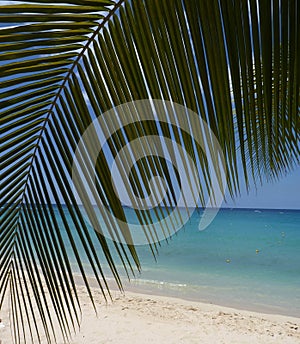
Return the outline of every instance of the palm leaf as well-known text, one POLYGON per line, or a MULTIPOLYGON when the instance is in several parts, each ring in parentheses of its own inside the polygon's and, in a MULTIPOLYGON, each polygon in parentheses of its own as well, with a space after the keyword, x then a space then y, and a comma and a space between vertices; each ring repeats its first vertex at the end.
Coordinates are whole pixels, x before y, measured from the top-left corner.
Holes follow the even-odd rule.
MULTIPOLYGON (((105 118, 108 128, 118 128, 118 121, 128 121, 128 113, 118 106, 127 102, 133 121, 113 133, 107 142, 110 157, 115 160, 123 146, 131 142, 139 142, 141 149, 131 148, 118 165, 122 178, 130 171, 128 191, 139 195, 136 215, 144 230, 143 235, 155 255, 160 232, 167 238, 183 220, 179 211, 170 223, 156 227, 154 221, 161 222, 169 211, 176 207, 176 193, 181 184, 180 171, 155 155, 162 151, 165 144, 163 140, 154 145, 143 137, 162 136, 175 142, 167 148, 170 159, 175 164, 180 160, 188 177, 187 184, 195 201, 198 193, 202 204, 213 183, 206 153, 195 139, 203 129, 199 122, 170 107, 174 102, 192 110, 208 123, 224 154, 229 191, 233 197, 239 192, 241 179, 249 186, 250 182, 277 178, 299 164, 300 117, 299 112, 299 6, 296 0, 284 1, 273 0, 261 1, 165 1, 151 0, 135 1, 69 0, 53 4, 40 0, 27 0, 26 2, 0 6, 0 82, 1 159, 0 301, 10 292, 13 337, 17 343, 26 338, 37 342, 45 338, 49 343, 57 340, 56 325, 60 328, 63 339, 67 341, 80 322, 80 302, 77 296, 69 247, 91 298, 93 298, 83 259, 87 261, 103 293, 107 286, 103 266, 108 265, 118 285, 122 286, 116 263, 117 256, 129 278, 140 266, 129 226, 119 226, 114 217, 126 224, 124 209, 111 180, 111 165, 106 153, 101 151, 92 173, 89 153, 100 141, 97 130, 91 132, 91 139, 80 153, 82 175, 86 184, 77 184, 77 192, 96 231, 92 234, 71 187, 74 154, 82 137, 96 117, 105 118), (139 122, 140 113, 151 109, 131 102, 144 99, 160 99, 164 102, 153 102, 157 114, 164 111, 173 124, 151 120, 139 122), (154 210, 150 211, 143 200, 149 193, 149 182, 155 175, 165 179, 168 188, 164 199, 159 203, 162 186, 152 191, 151 204, 154 210), (114 108, 118 117, 101 117, 103 113, 114 108), (44 332, 38 326, 34 306, 38 309, 44 332), (107 228, 112 244, 101 233, 103 225, 107 228), (101 221, 92 204, 91 195, 101 214, 101 221), (200 180, 197 191, 192 189, 193 180, 200 180), (54 320, 48 309, 50 305, 56 316, 54 320), (179 155, 176 143, 184 149, 179 155), (185 123, 185 130, 174 123, 185 123)), ((222 159, 218 152, 210 149, 217 170, 222 159)), ((217 172, 217 183, 223 188, 225 183, 217 172)), ((208 145, 212 137, 204 135, 208 145)), ((188 210, 188 201, 182 200, 188 210)))

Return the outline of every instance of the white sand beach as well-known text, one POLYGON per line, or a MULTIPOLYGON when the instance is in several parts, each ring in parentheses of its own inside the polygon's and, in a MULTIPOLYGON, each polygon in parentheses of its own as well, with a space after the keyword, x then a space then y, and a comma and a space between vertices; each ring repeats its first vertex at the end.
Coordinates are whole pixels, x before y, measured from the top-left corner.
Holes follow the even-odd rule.
MULTIPOLYGON (((240 344, 246 343, 257 344, 300 343, 300 318, 295 318, 278 315, 264 314, 238 310, 221 306, 183 300, 175 298, 140 294, 128 292, 124 295, 116 291, 112 291, 113 301, 106 304, 100 291, 94 291, 95 299, 97 306, 98 316, 94 311, 84 287, 79 286, 78 290, 82 305, 82 321, 80 331, 74 335, 72 343, 77 344, 106 344, 110 343, 117 344, 164 343, 169 344, 184 343, 231 344, 235 343, 240 344)), ((9 306, 6 302, 0 316, 2 320, 0 330, 0 344, 12 344, 11 330, 9 324, 9 306)))

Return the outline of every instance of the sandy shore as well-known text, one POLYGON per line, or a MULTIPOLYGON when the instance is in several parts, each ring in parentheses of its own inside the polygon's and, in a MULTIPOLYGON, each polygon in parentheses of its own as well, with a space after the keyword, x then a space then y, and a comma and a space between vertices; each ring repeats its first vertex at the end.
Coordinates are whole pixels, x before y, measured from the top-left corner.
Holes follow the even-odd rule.
MULTIPOLYGON (((209 344, 216 343, 236 343, 240 344, 245 343, 257 344, 282 343, 286 344, 293 343, 300 343, 300 318, 295 318, 284 316, 257 313, 232 309, 221 306, 182 300, 174 298, 126 292, 125 296, 116 291, 111 292, 115 301, 106 304, 99 290, 94 292, 98 313, 97 317, 91 305, 88 296, 83 287, 79 287, 79 293, 82 304, 82 320, 80 332, 74 335, 72 343, 77 344, 102 344, 114 343, 119 344, 134 343, 164 343, 169 344, 174 343, 205 343, 209 344)), ((1 314, 0 330, 0 344, 12 344, 9 322, 9 306, 6 302, 1 314)))

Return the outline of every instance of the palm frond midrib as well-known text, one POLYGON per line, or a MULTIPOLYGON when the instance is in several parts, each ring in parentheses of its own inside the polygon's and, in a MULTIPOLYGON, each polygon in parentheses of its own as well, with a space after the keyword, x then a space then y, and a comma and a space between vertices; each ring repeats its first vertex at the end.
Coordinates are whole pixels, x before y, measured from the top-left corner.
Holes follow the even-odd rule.
POLYGON ((83 56, 99 33, 105 26, 126 0, 119 0, 99 24, 92 34, 88 39, 86 43, 77 56, 74 60, 69 70, 63 80, 60 86, 53 99, 44 119, 44 123, 41 128, 37 140, 36 145, 32 154, 32 157, 25 182, 24 184, 23 195, 22 199, 20 203, 22 204, 24 200, 24 197, 28 183, 32 166, 34 162, 37 151, 40 141, 47 126, 48 121, 53 113, 53 110, 62 92, 63 91, 76 67, 83 56))

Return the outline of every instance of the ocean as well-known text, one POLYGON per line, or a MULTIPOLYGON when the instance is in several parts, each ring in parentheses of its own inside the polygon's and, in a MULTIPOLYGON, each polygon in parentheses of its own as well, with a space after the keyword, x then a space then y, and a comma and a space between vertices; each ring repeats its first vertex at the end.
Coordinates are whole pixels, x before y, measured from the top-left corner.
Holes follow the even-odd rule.
MULTIPOLYGON (((170 296, 267 313, 273 313, 300 317, 300 211, 296 210, 229 209, 221 209, 212 223, 203 231, 199 231, 198 225, 204 210, 196 210, 185 226, 181 229, 167 241, 161 241, 156 261, 147 245, 137 246, 137 250, 143 271, 129 282, 117 256, 116 262, 126 290, 170 296)), ((104 261, 104 268, 107 277, 111 280, 111 275, 107 266, 104 261)), ((132 210, 125 208, 125 212, 129 220, 133 215, 132 210)), ((83 256, 83 262, 89 272, 89 267, 83 256)), ((100 251, 99 256, 104 259, 100 251)), ((58 222, 60 220, 57 212, 58 222)))

